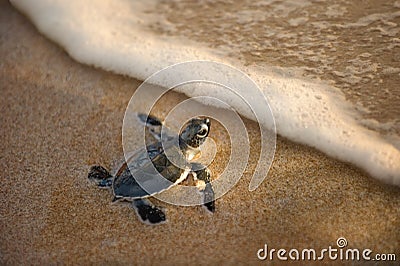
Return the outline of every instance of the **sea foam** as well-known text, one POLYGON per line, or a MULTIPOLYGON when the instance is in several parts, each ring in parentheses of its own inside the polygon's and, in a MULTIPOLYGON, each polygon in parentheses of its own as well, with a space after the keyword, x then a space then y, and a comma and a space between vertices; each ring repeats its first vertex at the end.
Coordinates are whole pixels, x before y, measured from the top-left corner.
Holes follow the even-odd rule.
MULTIPOLYGON (((377 178, 391 184, 400 185, 400 151, 376 133, 363 127, 357 123, 356 114, 351 105, 347 103, 339 90, 318 81, 310 81, 292 75, 289 69, 263 66, 246 66, 241 62, 228 56, 222 51, 215 50, 173 37, 159 36, 145 28, 158 19, 145 13, 143 4, 122 0, 81 1, 43 0, 32 1, 26 0, 11 0, 12 4, 29 17, 39 30, 42 33, 60 45, 77 61, 144 80, 152 74, 172 64, 195 60, 210 60, 230 64, 248 74, 258 85, 268 100, 274 114, 278 133, 293 140, 316 148, 331 156, 358 166, 377 178)), ((227 99, 227 95, 222 93, 219 98, 226 101, 239 110, 242 103, 227 99)), ((205 95, 208 91, 183 91, 190 96, 205 95)), ((251 119, 252 115, 243 110, 243 114, 251 119)))

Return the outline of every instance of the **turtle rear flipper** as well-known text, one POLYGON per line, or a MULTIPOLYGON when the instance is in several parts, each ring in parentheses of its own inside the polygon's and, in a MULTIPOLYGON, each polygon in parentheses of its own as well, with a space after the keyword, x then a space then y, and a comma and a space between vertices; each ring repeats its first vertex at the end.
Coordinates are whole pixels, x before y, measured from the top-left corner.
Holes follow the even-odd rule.
POLYGON ((100 187, 112 187, 113 177, 104 167, 96 165, 91 167, 88 174, 88 178, 93 181, 100 187))
POLYGON ((154 224, 158 224, 162 223, 166 221, 166 217, 163 211, 158 207, 152 204, 149 200, 145 199, 135 199, 132 204, 132 205, 136 211, 136 212, 142 221, 142 222, 147 223, 154 224))

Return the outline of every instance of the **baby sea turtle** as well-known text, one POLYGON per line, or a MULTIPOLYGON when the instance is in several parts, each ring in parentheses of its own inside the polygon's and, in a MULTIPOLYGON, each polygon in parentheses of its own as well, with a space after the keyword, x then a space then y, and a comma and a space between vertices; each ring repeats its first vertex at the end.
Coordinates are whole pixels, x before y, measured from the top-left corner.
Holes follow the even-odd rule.
POLYGON ((198 163, 190 162, 200 151, 200 147, 204 142, 208 135, 210 128, 210 120, 205 117, 197 117, 189 121, 183 128, 179 135, 173 136, 167 136, 168 141, 163 145, 161 141, 161 128, 163 124, 159 119, 153 116, 142 114, 138 114, 139 119, 156 139, 157 141, 133 153, 128 158, 116 172, 114 176, 109 173, 103 166, 92 166, 87 177, 94 181, 99 187, 106 188, 112 188, 114 196, 113 201, 125 200, 126 201, 132 201, 132 205, 143 222, 153 224, 161 223, 167 219, 162 209, 152 204, 147 198, 153 195, 161 192, 185 180, 189 174, 192 174, 200 190, 203 194, 203 204, 209 212, 214 212, 215 208, 214 197, 214 192, 211 184, 210 171, 204 166, 198 163), (141 186, 144 182, 147 184, 146 189, 141 186), (160 180, 160 176, 157 172, 163 177, 164 182, 160 180))

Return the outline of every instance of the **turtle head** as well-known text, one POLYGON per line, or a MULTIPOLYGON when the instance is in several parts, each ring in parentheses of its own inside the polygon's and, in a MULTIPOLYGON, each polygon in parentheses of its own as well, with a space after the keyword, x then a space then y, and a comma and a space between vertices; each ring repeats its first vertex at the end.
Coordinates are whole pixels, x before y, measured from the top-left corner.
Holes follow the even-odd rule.
POLYGON ((179 136, 180 136, 180 145, 183 146, 188 146, 192 148, 197 148, 201 145, 203 144, 209 133, 210 127, 210 122, 209 118, 203 117, 197 117, 192 119, 184 126, 184 127, 179 136))

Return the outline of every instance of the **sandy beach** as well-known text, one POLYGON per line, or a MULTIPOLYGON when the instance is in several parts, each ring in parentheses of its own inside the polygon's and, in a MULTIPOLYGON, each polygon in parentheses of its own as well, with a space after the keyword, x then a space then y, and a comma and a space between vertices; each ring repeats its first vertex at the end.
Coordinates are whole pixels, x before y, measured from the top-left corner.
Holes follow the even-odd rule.
MULTIPOLYGON (((379 182, 353 166, 330 158, 315 149, 297 144, 278 136, 275 159, 266 179, 256 191, 248 192, 248 184, 257 160, 257 126, 254 122, 246 121, 250 136, 252 153, 248 170, 232 191, 216 201, 216 212, 211 216, 201 207, 182 207, 156 202, 167 209, 168 223, 158 226, 149 226, 140 222, 129 204, 111 204, 112 194, 106 190, 100 190, 87 180, 88 168, 95 163, 110 168, 122 155, 121 130, 125 107, 140 81, 81 64, 71 59, 64 50, 41 35, 29 21, 6 1, 0 1, 0 83, 2 95, 0 99, 1 117, 1 164, 3 168, 0 174, 0 265, 107 264, 173 265, 190 264, 236 264, 245 265, 266 264, 257 258, 257 251, 267 245, 272 248, 298 249, 309 248, 320 250, 329 246, 336 247, 338 237, 346 237, 349 248, 370 249, 375 253, 395 253, 400 261, 400 188, 379 182)), ((218 154, 221 160, 230 153, 222 147, 218 154)), ((173 102, 183 95, 173 94, 164 100, 173 102)))

